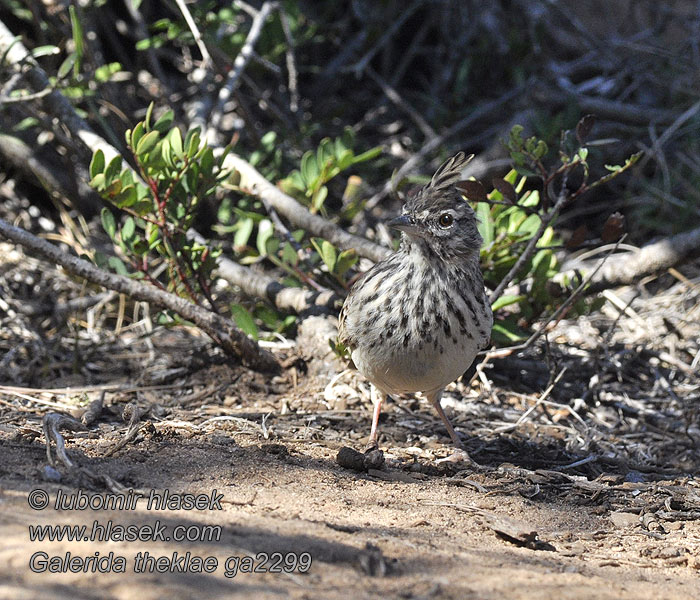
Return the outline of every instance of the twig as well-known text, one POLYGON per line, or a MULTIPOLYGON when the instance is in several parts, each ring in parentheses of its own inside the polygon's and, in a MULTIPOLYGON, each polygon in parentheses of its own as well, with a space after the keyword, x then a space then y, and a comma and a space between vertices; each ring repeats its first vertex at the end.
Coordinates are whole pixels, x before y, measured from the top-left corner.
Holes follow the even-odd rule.
POLYGON ((411 156, 397 172, 393 178, 377 193, 366 202, 366 210, 371 210, 385 197, 391 192, 395 182, 400 181, 403 176, 420 164, 427 155, 431 153, 448 139, 483 118, 521 94, 524 86, 515 87, 493 101, 485 103, 474 110, 471 114, 457 122, 441 134, 428 140, 422 147, 420 151, 411 156))
POLYGON ((422 4, 422 0, 415 0, 410 6, 402 12, 400 16, 395 20, 378 41, 356 64, 349 67, 348 70, 353 71, 359 76, 365 69, 374 56, 391 38, 405 22, 422 4))
MULTIPOLYGON (((118 151, 101 137, 95 133, 85 121, 78 116, 70 102, 58 91, 52 88, 52 92, 43 98, 43 104, 54 117, 66 128, 79 138, 85 146, 93 152, 102 148, 107 162, 118 155, 118 151)), ((41 90, 52 87, 48 77, 43 69, 39 66, 23 44, 12 34, 2 21, 0 21, 0 55, 4 54, 8 63, 17 65, 21 63, 28 65, 25 76, 34 89, 41 90)))
POLYGON ((61 461, 67 468, 72 469, 74 464, 67 455, 65 448, 65 443, 64 439, 59 432, 60 428, 76 431, 85 429, 83 424, 71 417, 57 413, 47 413, 42 420, 42 428, 45 436, 47 460, 52 467, 55 463, 51 450, 51 441, 53 440, 56 445, 56 454, 61 461))
POLYGON ((137 404, 131 402, 123 409, 122 417, 124 420, 129 419, 127 431, 124 436, 116 445, 109 449, 104 454, 105 457, 111 456, 135 438, 141 426, 140 424, 141 412, 137 404))
POLYGON ((160 307, 172 310, 184 318, 193 322, 203 330, 227 352, 240 357, 243 363, 253 368, 265 371, 276 371, 280 367, 272 354, 259 348, 255 341, 251 340, 230 321, 212 312, 197 306, 184 299, 154 287, 118 274, 112 274, 102 270, 85 260, 68 255, 52 244, 33 235, 0 219, 0 234, 25 247, 42 257, 65 268, 70 272, 99 285, 126 294, 133 299, 145 301, 160 307))
MULTIPOLYGON (((546 389, 532 406, 524 413, 520 416, 516 423, 500 427, 494 430, 494 433, 502 433, 516 428, 535 410, 546 401, 547 398, 566 371, 568 367, 564 367, 557 375, 554 380, 546 389)), ((585 424, 586 423, 581 420, 585 424)))
POLYGON ((278 2, 264 2, 264 4, 254 18, 248 35, 239 53, 234 62, 233 67, 224 84, 219 91, 217 102, 210 116, 209 126, 206 131, 205 139, 212 143, 214 142, 220 122, 223 116, 224 106, 231 96, 237 85, 243 71, 252 57, 253 49, 259 38, 264 24, 270 13, 278 7, 278 2))
POLYGON ((603 98, 579 95, 574 95, 566 91, 551 91, 540 89, 533 93, 534 99, 541 103, 547 102, 556 106, 566 105, 571 102, 575 102, 583 113, 589 113, 597 115, 600 119, 611 119, 620 122, 647 126, 650 122, 661 123, 668 123, 673 117, 672 111, 653 108, 603 98))
POLYGON ((612 255, 623 241, 626 236, 623 236, 608 252, 594 270, 589 274, 586 277, 567 299, 564 303, 558 307, 556 311, 550 315, 544 323, 522 344, 486 353, 492 357, 500 357, 507 356, 517 351, 521 351, 530 347, 546 330, 548 324, 558 318, 574 301, 583 291, 608 258, 612 255))
POLYGON ((290 95, 290 111, 295 114, 297 113, 299 104, 298 79, 294 50, 294 42, 288 17, 283 5, 279 5, 279 12, 282 28, 287 42, 287 48, 285 49, 286 63, 288 75, 288 87, 290 95))
POLYGON ((656 274, 700 256, 700 226, 689 231, 671 236, 644 246, 633 253, 620 256, 609 261, 605 268, 601 269, 602 264, 595 269, 596 276, 591 278, 591 283, 586 293, 597 293, 606 288, 617 287, 624 285, 630 285, 645 277, 656 274))
POLYGON ((4 104, 8 104, 26 102, 31 101, 42 98, 52 92, 52 88, 47 88, 35 93, 33 93, 15 96, 11 96, 5 95, 0 96, 0 108, 4 104))
POLYGON ((184 19, 193 35, 196 43, 199 49, 203 59, 202 68, 208 68, 208 66, 212 64, 212 59, 204 43, 200 32, 191 14, 184 1, 185 0, 174 0, 183 15, 184 19))
POLYGON ((536 246, 546 229, 557 216, 565 204, 570 200, 570 196, 566 193, 561 193, 558 198, 555 204, 541 220, 540 226, 528 243, 525 249, 516 262, 491 295, 488 301, 492 304, 500 297, 508 285, 518 273, 534 253, 537 249, 536 246))
MULTIPOLYGON (((263 298, 269 300, 280 310, 301 313, 309 312, 313 313, 326 312, 334 313, 343 299, 334 292, 323 292, 311 291, 300 288, 288 287, 268 275, 253 270, 221 255, 217 260, 216 275, 237 286, 247 295, 254 298, 263 298)), ((187 234, 189 238, 193 239, 202 244, 207 244, 206 239, 194 230, 189 230, 187 234)))
POLYGON ((437 135, 435 131, 416 110, 405 101, 396 90, 377 73, 371 67, 367 67, 366 73, 382 90, 386 97, 398 107, 408 114, 422 132, 427 139, 431 139, 437 135))

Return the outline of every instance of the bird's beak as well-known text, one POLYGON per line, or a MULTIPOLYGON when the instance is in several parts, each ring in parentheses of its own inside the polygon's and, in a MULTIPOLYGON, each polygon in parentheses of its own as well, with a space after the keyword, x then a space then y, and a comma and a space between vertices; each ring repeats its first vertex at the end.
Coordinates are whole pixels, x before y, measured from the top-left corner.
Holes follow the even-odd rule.
POLYGON ((410 234, 415 234, 418 228, 412 218, 406 215, 402 215, 387 222, 388 226, 410 234))

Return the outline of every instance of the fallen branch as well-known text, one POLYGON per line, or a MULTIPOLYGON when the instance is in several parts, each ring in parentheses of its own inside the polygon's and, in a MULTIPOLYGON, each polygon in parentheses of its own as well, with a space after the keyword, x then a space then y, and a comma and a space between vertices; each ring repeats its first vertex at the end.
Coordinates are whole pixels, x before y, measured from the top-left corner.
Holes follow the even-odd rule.
POLYGON ((197 306, 184 299, 154 287, 121 275, 109 273, 100 269, 87 261, 67 254, 54 245, 0 219, 0 234, 28 249, 33 253, 62 266, 73 274, 104 287, 125 294, 134 299, 144 301, 159 307, 171 310, 197 325, 228 353, 240 357, 244 364, 260 371, 276 371, 280 368, 273 355, 261 348, 228 320, 212 312, 197 306))
POLYGON ((596 293, 606 289, 632 284, 647 276, 655 275, 673 267, 700 256, 700 226, 690 231, 674 235, 669 237, 646 245, 635 252, 613 257, 598 272, 591 280, 587 293, 596 293))
MULTIPOLYGON (((336 313, 343 299, 334 292, 321 292, 307 290, 303 288, 287 287, 272 277, 261 272, 257 272, 221 255, 217 260, 216 275, 240 288, 242 292, 251 297, 265 299, 271 302, 280 310, 299 314, 307 312, 312 313, 336 313)), ((208 243, 202 235, 191 229, 187 232, 189 237, 204 245, 208 243)))
POLYGON ((103 151, 107 162, 119 154, 118 150, 93 131, 90 127, 75 111, 68 99, 52 86, 44 70, 39 66, 23 44, 15 37, 2 21, 0 21, 0 55, 5 55, 5 61, 14 65, 26 65, 24 75, 37 93, 50 88, 50 93, 41 98, 42 105, 51 114, 66 128, 80 139, 84 145, 93 152, 99 149, 103 151))

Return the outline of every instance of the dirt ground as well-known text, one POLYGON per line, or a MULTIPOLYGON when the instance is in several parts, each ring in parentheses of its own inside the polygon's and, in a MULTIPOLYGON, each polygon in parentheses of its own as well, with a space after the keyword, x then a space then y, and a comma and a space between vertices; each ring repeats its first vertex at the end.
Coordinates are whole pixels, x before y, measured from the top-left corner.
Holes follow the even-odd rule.
POLYGON ((34 276, 33 297, 46 299, 51 289, 57 306, 85 288, 55 272, 37 270, 5 248, 0 364, 0 598, 284 598, 489 598, 700 598, 700 511, 698 402, 700 389, 697 373, 699 288, 695 272, 616 311, 614 301, 598 316, 560 324, 537 348, 484 364, 473 379, 449 386, 443 401, 477 466, 440 461, 449 454, 448 438, 431 406, 406 397, 388 404, 380 424, 384 466, 355 472, 335 460, 342 446, 361 450, 369 431, 371 408, 367 386, 357 374, 318 354, 304 338, 269 344, 286 366, 274 379, 247 370, 225 357, 196 331, 155 329, 143 309, 118 327, 113 317, 120 304, 112 298, 96 314, 78 310, 72 321, 21 298, 24 288, 11 284, 15 270, 34 276), (137 525, 143 541, 125 541, 114 533, 112 541, 31 541, 31 526, 72 524, 92 527, 96 520, 100 526, 137 525), (58 427, 73 469, 58 459, 49 467, 42 421, 56 414, 79 416, 104 393, 103 406, 89 425, 77 432, 58 427), (55 509, 59 491, 67 498, 84 492, 94 503, 120 489, 144 494, 131 508, 55 509), (203 509, 147 510, 150 491, 202 495, 203 509), (48 572, 65 567, 65 555, 103 558, 103 572, 48 572), (134 574, 137 557, 144 552, 162 560, 134 574), (110 554, 124 559, 125 574, 105 564, 110 554), (191 541, 175 541, 176 526, 185 525, 191 541), (41 494, 50 504, 41 511, 29 507, 41 494), (196 558, 208 558, 212 572, 205 574, 196 558), (165 533, 150 541, 147 525, 165 533))

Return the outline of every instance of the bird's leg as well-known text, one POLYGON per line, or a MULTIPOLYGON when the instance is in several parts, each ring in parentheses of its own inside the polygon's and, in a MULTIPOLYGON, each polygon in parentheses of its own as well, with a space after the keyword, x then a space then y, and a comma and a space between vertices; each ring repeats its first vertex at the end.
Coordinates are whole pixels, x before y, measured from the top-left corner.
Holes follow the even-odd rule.
POLYGON ((426 394, 427 399, 432 403, 442 420, 452 441, 455 448, 455 452, 451 456, 444 460, 456 462, 461 461, 473 462, 464 448, 461 441, 444 411, 440 403, 443 390, 436 391, 438 392, 426 394))
POLYGON ((373 415, 370 436, 365 450, 368 451, 373 450, 378 448, 378 422, 382 405, 387 396, 385 393, 379 390, 372 384, 371 387, 371 396, 374 407, 373 410, 373 415))

